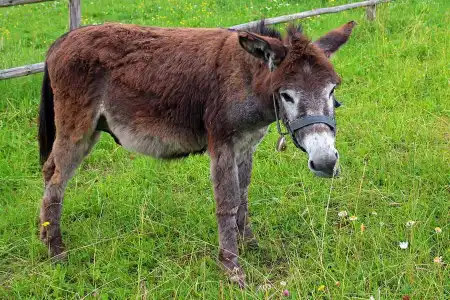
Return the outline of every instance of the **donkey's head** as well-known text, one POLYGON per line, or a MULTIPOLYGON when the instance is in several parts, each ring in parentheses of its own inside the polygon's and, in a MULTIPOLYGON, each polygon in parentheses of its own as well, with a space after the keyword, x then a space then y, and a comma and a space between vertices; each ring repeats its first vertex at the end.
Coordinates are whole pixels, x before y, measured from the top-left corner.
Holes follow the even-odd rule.
POLYGON ((288 28, 288 36, 282 40, 278 40, 260 35, 254 35, 247 33, 240 35, 240 43, 248 52, 264 60, 271 71, 270 80, 270 94, 272 94, 277 117, 281 118, 297 147, 308 153, 310 170, 320 177, 331 177, 338 174, 337 162, 338 158, 338 152, 335 147, 336 128, 334 119, 335 107, 338 103, 334 97, 334 91, 341 81, 336 73, 329 59, 348 39, 355 25, 352 21, 330 32, 313 43, 297 28, 292 26, 288 28))

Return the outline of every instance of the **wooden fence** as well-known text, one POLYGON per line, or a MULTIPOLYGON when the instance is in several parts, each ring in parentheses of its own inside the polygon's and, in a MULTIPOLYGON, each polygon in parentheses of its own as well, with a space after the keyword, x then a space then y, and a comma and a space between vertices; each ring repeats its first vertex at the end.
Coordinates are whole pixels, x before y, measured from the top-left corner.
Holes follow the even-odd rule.
MULTIPOLYGON (((382 3, 392 1, 390 0, 371 0, 326 8, 321 8, 289 15, 265 19, 266 24, 276 24, 310 17, 323 14, 335 13, 360 7, 366 7, 366 17, 370 20, 374 20, 376 16, 376 5, 382 3)), ((4 70, 0 70, 0 80, 23 76, 41 72, 44 70, 44 62, 4 70)), ((80 0, 68 0, 69 8, 69 29, 72 30, 79 27, 81 23, 81 9, 80 0)), ((56 0, 0 0, 0 8, 10 6, 43 2, 56 0)), ((249 29, 260 21, 254 21, 252 22, 232 26, 231 28, 241 30, 249 29)))

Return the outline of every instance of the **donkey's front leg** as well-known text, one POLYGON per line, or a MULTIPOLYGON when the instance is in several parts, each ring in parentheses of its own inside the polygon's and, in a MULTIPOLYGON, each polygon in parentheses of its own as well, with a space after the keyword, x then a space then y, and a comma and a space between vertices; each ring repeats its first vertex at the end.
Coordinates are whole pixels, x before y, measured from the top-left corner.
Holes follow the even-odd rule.
POLYGON ((252 166, 253 154, 253 149, 252 149, 239 155, 238 164, 238 172, 240 192, 240 202, 239 207, 237 213, 237 222, 239 233, 245 245, 255 249, 258 245, 257 241, 254 236, 252 230, 250 226, 248 210, 248 189, 251 179, 252 166))
POLYGON ((239 190, 238 167, 237 167, 235 154, 232 146, 226 145, 215 147, 210 151, 211 159, 211 173, 214 187, 214 191, 216 202, 216 216, 218 221, 219 239, 219 260, 229 275, 231 281, 238 283, 240 287, 244 287, 244 282, 245 276, 238 262, 237 224, 236 217, 240 201, 239 190))

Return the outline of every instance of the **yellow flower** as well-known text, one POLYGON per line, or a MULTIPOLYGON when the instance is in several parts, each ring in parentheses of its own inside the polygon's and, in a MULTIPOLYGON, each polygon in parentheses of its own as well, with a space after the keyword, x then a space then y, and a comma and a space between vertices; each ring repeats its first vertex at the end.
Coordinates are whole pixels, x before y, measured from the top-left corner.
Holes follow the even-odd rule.
POLYGON ((326 287, 325 285, 320 285, 317 290, 320 291, 324 291, 326 287))
POLYGON ((439 227, 435 227, 435 229, 434 229, 436 233, 439 233, 437 234, 442 233, 442 229, 439 227))
POLYGON ((360 226, 361 233, 362 233, 366 230, 366 226, 362 223, 360 226))
POLYGON ((41 224, 43 225, 41 226, 46 227, 50 225, 50 222, 47 221, 41 224))

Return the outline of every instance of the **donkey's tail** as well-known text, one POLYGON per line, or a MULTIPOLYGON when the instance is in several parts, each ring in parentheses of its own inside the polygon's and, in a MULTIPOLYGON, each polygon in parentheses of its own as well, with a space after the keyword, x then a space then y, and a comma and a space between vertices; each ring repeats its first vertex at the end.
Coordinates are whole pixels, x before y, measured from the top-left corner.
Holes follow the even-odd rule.
POLYGON ((42 87, 41 94, 41 99, 39 113, 39 129, 38 133, 40 156, 40 162, 42 166, 45 163, 49 156, 51 152, 55 138, 55 127, 54 104, 54 97, 52 89, 50 84, 50 80, 48 72, 47 65, 45 65, 44 70, 44 74, 42 87))

